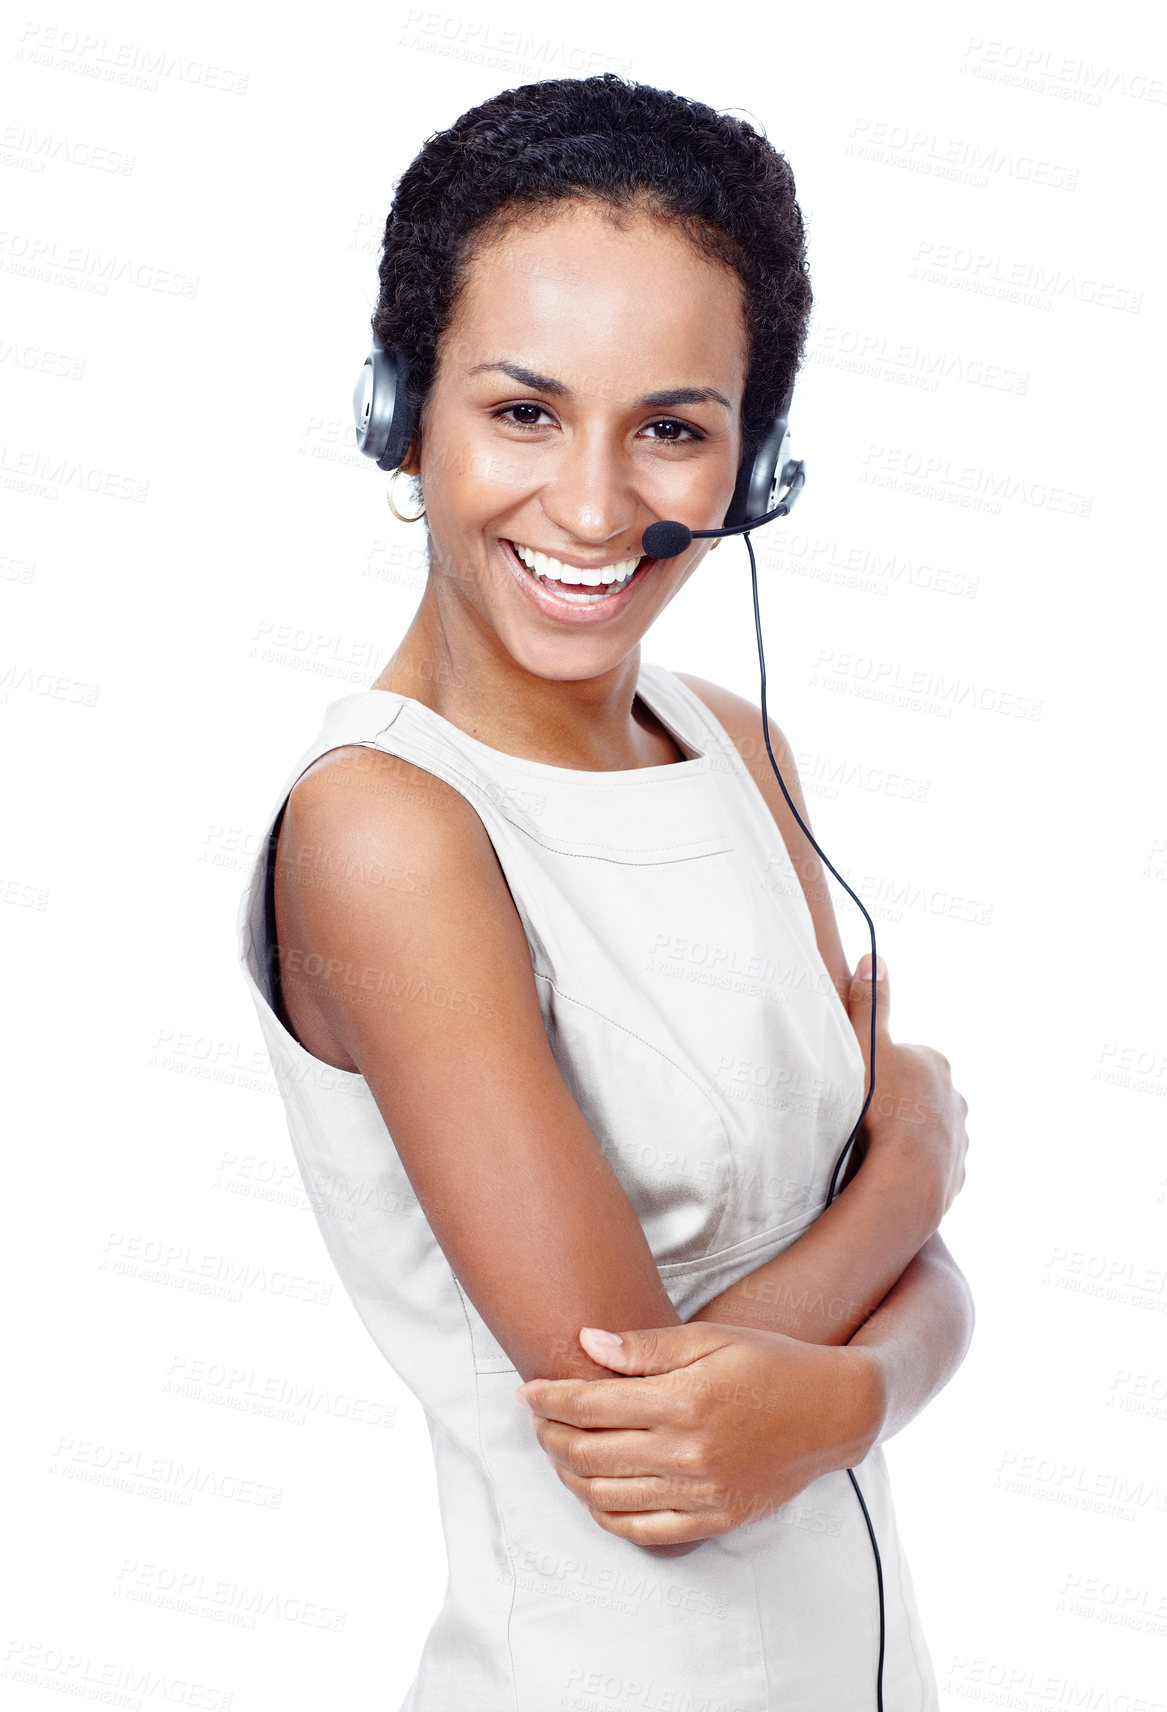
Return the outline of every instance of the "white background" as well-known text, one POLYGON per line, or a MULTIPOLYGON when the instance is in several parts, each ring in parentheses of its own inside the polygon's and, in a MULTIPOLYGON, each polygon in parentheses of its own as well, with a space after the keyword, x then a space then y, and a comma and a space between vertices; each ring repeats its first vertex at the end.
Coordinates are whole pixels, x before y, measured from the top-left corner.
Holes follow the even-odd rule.
MULTIPOLYGON (((810 480, 793 519, 758 534, 771 713, 794 743, 819 841, 871 906, 894 983, 893 1032, 945 1050, 971 1107, 968 1183, 944 1230, 978 1301, 974 1349, 945 1393, 889 1447, 901 1524, 946 1706, 1161 1708, 1167 1671, 1163 1426, 1167 1410, 1162 919, 1167 853, 1158 723, 1163 276, 1158 255, 1167 46, 1142 5, 765 8, 730 0, 706 11, 510 3, 493 15, 390 4, 326 7, 303 29, 268 10, 213 1, 196 9, 60 5, 11 14, 0 35, 4 434, 0 707, 8 769, 2 883, 9 1058, 4 1255, 10 1266, 6 1477, 22 1526, 7 1555, 0 1651, 6 1707, 57 1708, 63 1695, 259 1712, 398 1705, 445 1581, 425 1424, 337 1284, 298 1178, 235 949, 235 913, 259 825, 330 701, 371 684, 412 614, 421 588, 419 537, 388 515, 383 478, 352 446, 350 392, 369 343, 379 237, 396 179, 428 135, 503 87, 610 69, 749 116, 790 158, 807 218, 817 307, 793 422, 810 480), (198 1293, 206 1266, 254 1280, 218 1298, 198 1293), (264 1611, 241 1627, 238 1601, 259 1591, 264 1611)), ((646 640, 644 657, 758 694, 746 552, 736 542, 710 560, 646 640)), ((867 944, 861 918, 841 891, 836 904, 851 956, 867 944)))

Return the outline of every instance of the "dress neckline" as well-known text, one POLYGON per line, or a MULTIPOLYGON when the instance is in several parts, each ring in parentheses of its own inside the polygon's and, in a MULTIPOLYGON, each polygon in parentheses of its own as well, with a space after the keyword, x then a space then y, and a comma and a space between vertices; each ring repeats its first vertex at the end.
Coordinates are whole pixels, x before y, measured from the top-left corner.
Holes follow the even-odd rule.
MULTIPOLYGON (((613 769, 586 769, 558 766, 511 754, 483 743, 423 703, 401 692, 372 688, 359 694, 389 698, 401 707, 408 707, 457 743, 486 758, 539 775, 564 779, 623 782, 642 779, 658 779, 666 775, 679 777, 707 771, 709 766, 709 751, 698 746, 696 726, 685 719, 678 720, 674 710, 678 697, 671 698, 672 704, 666 712, 657 691, 661 686, 652 682, 652 673, 667 670, 642 662, 635 693, 682 749, 690 752, 681 760, 637 768, 613 769)), ((708 742, 701 733, 701 742, 708 742)))

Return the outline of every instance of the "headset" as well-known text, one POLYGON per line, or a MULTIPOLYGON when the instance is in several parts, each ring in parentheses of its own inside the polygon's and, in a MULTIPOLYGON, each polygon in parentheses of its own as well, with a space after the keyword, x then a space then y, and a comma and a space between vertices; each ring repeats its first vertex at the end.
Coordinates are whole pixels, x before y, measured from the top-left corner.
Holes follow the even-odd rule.
MULTIPOLYGON (((830 1179, 825 1206, 835 1199, 840 1173, 874 1096, 877 1010, 873 983, 877 954, 874 922, 862 901, 826 856, 795 806, 777 764, 771 744, 766 699, 766 673, 757 586, 757 568, 749 531, 790 513, 805 484, 805 463, 790 456, 789 414, 794 390, 792 384, 754 454, 743 458, 721 528, 692 529, 674 520, 660 520, 643 531, 642 553, 660 561, 683 553, 694 539, 743 534, 749 555, 759 665, 762 726, 766 752, 790 810, 815 851, 859 908, 867 924, 871 943, 873 986, 869 1048, 869 1079, 866 1095, 858 1117, 839 1154, 830 1179)), ((413 440, 416 418, 410 392, 408 355, 375 342, 359 374, 353 395, 356 442, 361 451, 386 472, 399 468, 413 440)), ((885 1605, 882 1563, 870 1514, 852 1468, 846 1470, 860 1506, 874 1555, 879 1613, 879 1638, 876 1677, 876 1712, 883 1712, 883 1677, 885 1653, 885 1605)))

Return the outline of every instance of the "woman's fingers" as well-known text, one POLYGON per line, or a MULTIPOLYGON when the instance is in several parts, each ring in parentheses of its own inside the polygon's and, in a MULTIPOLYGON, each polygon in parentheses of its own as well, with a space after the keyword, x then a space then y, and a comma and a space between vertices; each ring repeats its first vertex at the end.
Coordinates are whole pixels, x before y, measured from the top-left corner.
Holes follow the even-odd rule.
MULTIPOLYGON (((866 953, 860 958, 852 979, 871 983, 871 975, 872 959, 870 953, 866 953)), ((886 960, 881 956, 876 957, 876 965, 877 985, 883 990, 888 984, 886 960)))
POLYGON ((726 1530, 726 1519, 700 1505, 708 1484, 673 1472, 652 1473, 646 1465, 646 1450, 665 1467, 669 1460, 667 1449, 655 1435, 646 1432, 586 1431, 533 1415, 534 1429, 560 1481, 591 1513, 593 1520, 605 1530, 662 1555, 683 1555, 703 1540, 726 1530))
POLYGON ((625 1512, 668 1511, 694 1516, 721 1508, 721 1498, 704 1472, 692 1472, 694 1458, 691 1446, 684 1440, 650 1432, 587 1431, 536 1418, 535 1432, 560 1481, 592 1510, 618 1515, 625 1512))
POLYGON ((697 1395, 691 1376, 685 1377, 686 1369, 730 1343, 733 1331, 705 1321, 675 1326, 623 1331, 618 1344, 604 1345, 585 1335, 592 1329, 584 1327, 580 1340, 589 1355, 625 1377, 609 1380, 531 1379, 516 1389, 515 1397, 539 1415, 582 1428, 647 1428, 684 1425, 697 1395))
POLYGON ((657 1435, 643 1430, 581 1430, 553 1420, 532 1416, 534 1431, 542 1448, 551 1460, 578 1478, 620 1477, 658 1477, 667 1469, 667 1453, 657 1435))
POLYGON ((703 1519, 687 1513, 673 1510, 616 1514, 600 1511, 591 1511, 593 1521, 604 1530, 642 1548, 667 1556, 684 1555, 705 1540, 730 1530, 733 1524, 714 1519, 703 1519))
POLYGON ((613 1514, 667 1510, 688 1514, 688 1509, 673 1490, 671 1483, 656 1478, 602 1479, 583 1479, 557 1464, 556 1472, 563 1485, 592 1510, 613 1514))
POLYGON ((877 958, 877 971, 881 978, 875 981, 870 978, 871 954, 865 954, 852 977, 848 998, 848 1013, 862 1051, 865 1067, 870 1071, 871 1012, 875 1005, 877 1041, 889 1043, 890 983, 883 957, 877 958))
POLYGON ((524 1396, 532 1413, 546 1421, 557 1421, 579 1429, 620 1428, 644 1430, 682 1424, 689 1407, 685 1392, 667 1374, 607 1381, 534 1379, 525 1383, 515 1394, 524 1396))

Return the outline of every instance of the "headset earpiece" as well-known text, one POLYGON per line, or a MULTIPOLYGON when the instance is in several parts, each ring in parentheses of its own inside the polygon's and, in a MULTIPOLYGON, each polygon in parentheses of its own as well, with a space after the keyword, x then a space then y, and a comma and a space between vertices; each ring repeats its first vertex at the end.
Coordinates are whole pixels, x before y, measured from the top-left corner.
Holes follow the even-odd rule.
POLYGON ((414 412, 408 393, 409 360, 403 351, 387 349, 376 340, 360 372, 353 395, 356 440, 360 451, 375 460, 383 471, 398 469, 407 454, 414 435, 414 412))
POLYGON ((737 482, 721 527, 734 527, 773 510, 793 484, 800 468, 799 463, 791 458, 788 422, 793 393, 791 387, 780 407, 778 413, 751 461, 744 461, 739 468, 737 482))

